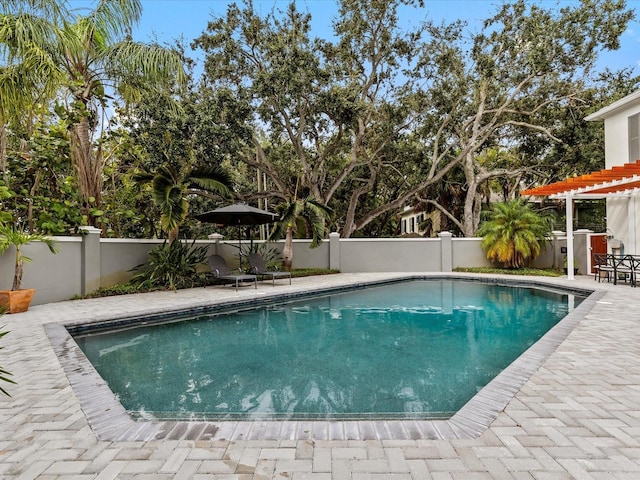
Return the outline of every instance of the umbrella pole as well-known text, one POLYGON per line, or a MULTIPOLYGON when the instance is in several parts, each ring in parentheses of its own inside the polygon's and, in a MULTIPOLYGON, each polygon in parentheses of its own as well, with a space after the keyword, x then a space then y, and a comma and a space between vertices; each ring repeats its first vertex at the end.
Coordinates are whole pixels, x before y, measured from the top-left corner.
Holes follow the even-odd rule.
POLYGON ((242 238, 241 227, 242 226, 238 225, 238 229, 239 247, 239 269, 241 274, 243 272, 242 267, 242 255, 241 242, 242 238))

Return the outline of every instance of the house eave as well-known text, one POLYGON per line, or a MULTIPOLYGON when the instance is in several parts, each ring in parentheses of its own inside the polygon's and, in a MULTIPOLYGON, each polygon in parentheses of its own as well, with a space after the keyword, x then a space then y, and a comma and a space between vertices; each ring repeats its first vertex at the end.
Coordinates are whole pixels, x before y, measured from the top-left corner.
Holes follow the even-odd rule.
POLYGON ((640 89, 611 104, 589 115, 584 118, 585 121, 595 121, 604 120, 615 114, 619 111, 636 105, 640 105, 640 89))

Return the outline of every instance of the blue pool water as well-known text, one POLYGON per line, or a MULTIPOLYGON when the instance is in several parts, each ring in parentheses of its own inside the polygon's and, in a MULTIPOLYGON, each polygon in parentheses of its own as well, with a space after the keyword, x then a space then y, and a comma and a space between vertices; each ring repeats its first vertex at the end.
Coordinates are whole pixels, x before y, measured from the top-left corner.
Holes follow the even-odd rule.
POLYGON ((128 411, 144 418, 260 418, 395 418, 399 417, 442 418, 451 416, 493 378, 569 312, 582 298, 547 290, 460 281, 425 280, 386 285, 233 313, 186 318, 182 321, 74 337, 83 351, 128 411))

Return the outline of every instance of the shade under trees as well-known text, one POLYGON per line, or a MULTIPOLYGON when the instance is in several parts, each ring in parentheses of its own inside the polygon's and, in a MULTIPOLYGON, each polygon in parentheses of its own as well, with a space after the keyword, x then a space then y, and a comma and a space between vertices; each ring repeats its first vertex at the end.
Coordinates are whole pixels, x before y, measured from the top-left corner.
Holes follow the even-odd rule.
POLYGON ((131 38, 132 27, 138 22, 142 13, 142 3, 138 0, 100 0, 85 16, 69 10, 67 2, 57 1, 2 0, 3 13, 0 17, 0 46, 8 66, 0 77, 0 90, 10 102, 36 98, 40 90, 55 96, 59 106, 58 112, 69 126, 70 152, 79 191, 85 213, 93 206, 101 206, 103 172, 107 157, 100 143, 94 141, 97 131, 105 126, 104 114, 111 88, 127 100, 136 100, 141 90, 154 82, 172 77, 183 83, 184 75, 181 57, 174 52, 158 46, 134 42, 131 38))
MULTIPOLYGON (((205 80, 210 84, 232 88, 254 113, 254 139, 238 153, 243 162, 268 176, 271 188, 268 194, 286 200, 298 184, 310 195, 335 208, 334 226, 347 238, 388 212, 395 211, 449 176, 463 174, 464 198, 460 216, 449 216, 463 235, 473 235, 479 225, 483 188, 493 180, 535 175, 552 144, 562 142, 559 129, 565 126, 545 112, 557 112, 588 100, 586 93, 599 52, 619 47, 619 38, 633 14, 622 0, 587 0, 557 9, 522 1, 502 5, 481 31, 469 34, 461 22, 441 26, 428 22, 423 27, 404 32, 398 21, 398 8, 414 8, 417 15, 429 8, 417 2, 343 0, 334 27, 334 39, 317 39, 310 36, 310 18, 291 3, 286 11, 258 15, 249 1, 243 8, 231 4, 225 17, 215 18, 195 44, 205 52, 205 80), (531 156, 526 148, 533 142, 544 142, 548 148, 531 156), (488 161, 488 152, 505 152, 488 161)), ((447 207, 430 198, 433 206, 447 212, 447 207)))
POLYGON ((103 223, 106 232, 129 236, 160 234, 160 224, 172 231, 184 222, 187 202, 193 212, 214 208, 197 184, 190 181, 202 172, 224 169, 233 181, 234 197, 251 202, 261 198, 283 210, 308 198, 327 208, 315 229, 297 228, 297 236, 325 235, 328 230, 339 231, 342 237, 399 234, 397 214, 406 204, 440 212, 450 229, 467 236, 476 234, 483 209, 498 195, 507 200, 533 181, 552 181, 568 173, 585 173, 602 165, 602 135, 597 126, 584 124, 583 116, 627 94, 639 85, 631 70, 596 72, 598 53, 619 47, 619 39, 633 15, 624 0, 586 0, 559 5, 518 1, 501 4, 478 31, 470 31, 462 22, 436 25, 428 19, 429 3, 409 0, 376 1, 341 0, 330 38, 313 38, 310 17, 296 2, 263 14, 249 2, 229 5, 224 15, 212 19, 194 45, 204 56, 203 79, 184 74, 185 51, 179 46, 170 49, 134 42, 130 35, 141 14, 140 0, 98 1, 86 15, 74 16, 65 2, 50 0, 0 0, 0 51, 4 63, 0 67, 0 201, 4 209, 44 231, 58 233, 107 213, 114 217, 103 223), (136 187, 140 171, 157 180, 156 199, 167 198, 165 214, 153 204, 150 189, 136 187), (118 122, 107 135, 103 129, 110 96, 119 100, 118 122), (411 16, 411 26, 400 20, 411 16))

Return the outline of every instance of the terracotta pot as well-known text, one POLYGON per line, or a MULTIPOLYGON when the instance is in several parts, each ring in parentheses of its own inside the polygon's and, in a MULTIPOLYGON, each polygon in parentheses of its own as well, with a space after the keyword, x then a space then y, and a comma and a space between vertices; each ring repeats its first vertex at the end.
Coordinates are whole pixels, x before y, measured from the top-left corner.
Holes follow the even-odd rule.
POLYGON ((5 305, 8 309, 8 313, 17 313, 27 311, 30 305, 30 303, 35 293, 35 289, 23 289, 19 290, 0 290, 0 305, 5 305))

